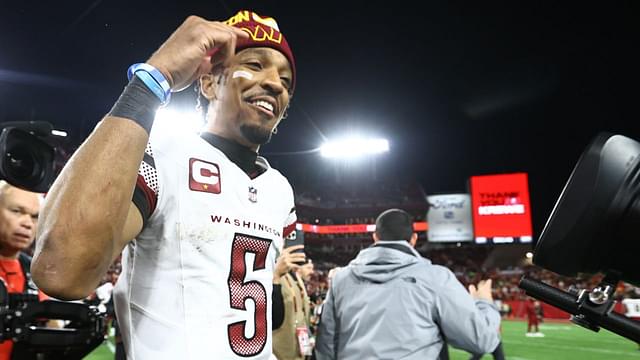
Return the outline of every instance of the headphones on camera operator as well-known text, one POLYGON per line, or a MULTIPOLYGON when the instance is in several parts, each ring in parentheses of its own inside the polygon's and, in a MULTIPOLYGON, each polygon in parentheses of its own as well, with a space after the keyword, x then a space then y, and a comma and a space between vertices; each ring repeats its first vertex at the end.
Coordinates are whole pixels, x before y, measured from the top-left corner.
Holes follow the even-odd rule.
MULTIPOLYGON (((17 294, 9 294, 4 281, 0 281, 0 341, 13 340, 12 359, 81 359, 102 343, 105 339, 106 330, 105 313, 99 311, 97 307, 81 303, 74 303, 50 300, 39 302, 36 291, 28 291, 33 287, 25 285, 25 293, 17 294), (43 323, 50 319, 65 320, 65 327, 60 329, 43 327, 43 323)), ((55 147, 51 145, 53 125, 43 121, 25 121, 0 123, 0 180, 4 180, 12 185, 29 191, 43 193, 47 192, 55 178, 55 147)), ((20 261, 26 280, 30 283, 30 258, 24 254, 20 254, 20 261)))

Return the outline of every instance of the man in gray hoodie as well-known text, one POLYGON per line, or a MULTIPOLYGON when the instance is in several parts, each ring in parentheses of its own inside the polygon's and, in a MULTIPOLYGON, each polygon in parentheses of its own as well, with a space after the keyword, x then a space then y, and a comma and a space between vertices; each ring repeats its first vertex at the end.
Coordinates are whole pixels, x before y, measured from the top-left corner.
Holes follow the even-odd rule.
POLYGON ((492 301, 490 280, 480 282, 477 288, 471 284, 468 292, 449 269, 431 263, 428 259, 422 258, 414 248, 417 238, 410 215, 403 210, 390 209, 377 216, 373 246, 361 251, 349 265, 337 272, 331 284, 324 304, 316 342, 316 359, 360 360, 365 359, 437 359, 445 340, 453 346, 474 353, 491 353, 499 343, 500 314, 492 301))

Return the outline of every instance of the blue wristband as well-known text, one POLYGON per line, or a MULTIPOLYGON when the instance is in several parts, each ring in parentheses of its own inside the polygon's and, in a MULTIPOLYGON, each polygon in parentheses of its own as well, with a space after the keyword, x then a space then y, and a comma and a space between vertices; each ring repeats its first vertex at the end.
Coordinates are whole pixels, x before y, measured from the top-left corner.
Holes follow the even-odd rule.
POLYGON ((137 63, 130 66, 127 73, 129 81, 135 75, 142 80, 147 87, 160 99, 161 105, 165 105, 169 102, 171 95, 171 88, 169 83, 162 73, 157 69, 149 64, 141 63, 137 63))

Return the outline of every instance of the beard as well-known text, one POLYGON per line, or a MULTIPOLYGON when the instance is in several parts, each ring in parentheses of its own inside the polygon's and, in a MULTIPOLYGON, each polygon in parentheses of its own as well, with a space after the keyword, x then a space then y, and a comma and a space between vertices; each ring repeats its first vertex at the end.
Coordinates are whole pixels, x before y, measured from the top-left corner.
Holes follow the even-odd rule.
POLYGON ((273 134, 271 130, 266 128, 255 125, 241 125, 240 130, 243 136, 250 142, 254 144, 263 145, 267 143, 271 140, 272 134, 273 134))

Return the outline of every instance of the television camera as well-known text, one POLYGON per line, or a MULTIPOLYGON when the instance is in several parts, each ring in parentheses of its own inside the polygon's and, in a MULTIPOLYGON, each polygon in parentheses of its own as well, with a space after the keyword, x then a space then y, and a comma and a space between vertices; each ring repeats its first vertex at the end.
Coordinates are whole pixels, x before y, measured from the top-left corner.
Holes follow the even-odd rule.
POLYGON ((7 122, 0 124, 1 131, 0 136, 0 179, 5 180, 11 184, 29 191, 42 193, 46 192, 55 179, 55 147, 51 145, 53 127, 50 123, 42 121, 26 121, 24 122, 7 122))
POLYGON ((20 294, 8 294, 6 286, 0 280, 0 341, 10 340, 14 342, 12 353, 12 359, 36 359, 40 360, 57 359, 82 359, 105 340, 106 328, 105 314, 100 312, 96 306, 91 306, 81 303, 64 302, 51 300, 39 301, 38 295, 20 294), (61 328, 53 328, 44 326, 49 319, 55 319, 66 324, 61 328))
POLYGON ((640 323, 613 311, 615 303, 614 293, 618 283, 623 280, 640 287, 640 273, 637 260, 640 248, 640 143, 627 137, 604 132, 597 135, 583 152, 553 209, 534 250, 533 263, 541 267, 565 276, 576 277, 579 273, 590 274, 600 273, 605 275, 600 284, 592 289, 586 289, 573 293, 560 290, 527 276, 522 278, 519 286, 529 295, 559 308, 571 314, 573 322, 593 331, 598 331, 601 327, 640 343, 640 323))
MULTIPOLYGON (((106 313, 100 311, 97 307, 81 303, 66 302, 50 300, 40 302, 36 294, 9 294, 4 281, 0 281, 0 341, 13 340, 12 359, 37 360, 62 359, 81 359, 102 343, 106 336, 106 313), (44 326, 52 318, 65 326, 58 328, 44 326)), ((47 192, 56 177, 56 151, 52 125, 48 122, 36 121, 27 122, 7 122, 0 124, 0 180, 4 180, 12 185, 29 191, 43 193, 47 192)))

